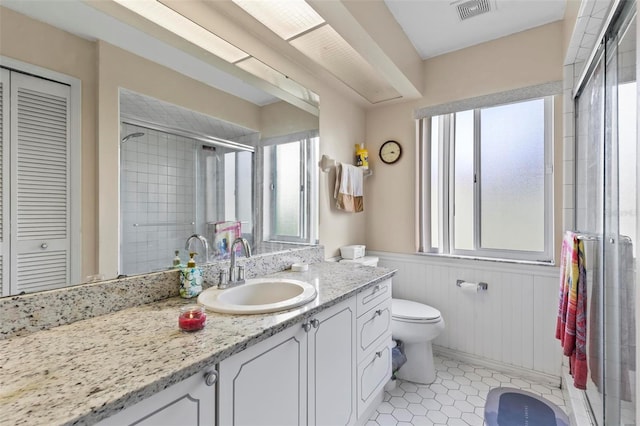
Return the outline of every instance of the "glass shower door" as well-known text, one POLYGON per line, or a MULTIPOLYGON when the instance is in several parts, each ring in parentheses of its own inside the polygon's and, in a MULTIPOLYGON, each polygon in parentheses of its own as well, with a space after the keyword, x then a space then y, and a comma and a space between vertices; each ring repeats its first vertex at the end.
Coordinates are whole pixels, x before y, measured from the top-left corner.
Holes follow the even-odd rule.
POLYGON ((636 367, 635 362, 635 248, 633 244, 637 237, 637 179, 637 150, 636 31, 635 6, 631 3, 626 3, 618 18, 612 24, 592 68, 593 72, 576 99, 576 228, 584 234, 587 265, 588 311, 588 333, 587 348, 590 374, 586 394, 595 422, 600 425, 636 425, 635 402, 636 367))

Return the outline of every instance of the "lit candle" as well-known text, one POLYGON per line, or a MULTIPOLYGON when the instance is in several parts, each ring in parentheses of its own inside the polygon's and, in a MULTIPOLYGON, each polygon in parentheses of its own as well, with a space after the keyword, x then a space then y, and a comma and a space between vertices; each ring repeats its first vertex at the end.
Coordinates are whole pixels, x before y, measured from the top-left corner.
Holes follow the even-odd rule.
POLYGON ((178 324, 180 329, 184 331, 196 331, 204 328, 206 321, 206 314, 203 306, 196 305, 190 305, 180 308, 180 314, 178 320, 178 324))

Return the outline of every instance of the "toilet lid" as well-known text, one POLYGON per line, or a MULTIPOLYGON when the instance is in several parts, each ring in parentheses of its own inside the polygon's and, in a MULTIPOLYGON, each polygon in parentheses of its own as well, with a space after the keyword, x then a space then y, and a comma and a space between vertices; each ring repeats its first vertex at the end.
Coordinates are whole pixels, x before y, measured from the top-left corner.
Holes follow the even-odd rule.
POLYGON ((413 321, 426 320, 434 320, 441 317, 440 311, 428 305, 412 301, 400 299, 392 299, 392 316, 395 318, 413 321))

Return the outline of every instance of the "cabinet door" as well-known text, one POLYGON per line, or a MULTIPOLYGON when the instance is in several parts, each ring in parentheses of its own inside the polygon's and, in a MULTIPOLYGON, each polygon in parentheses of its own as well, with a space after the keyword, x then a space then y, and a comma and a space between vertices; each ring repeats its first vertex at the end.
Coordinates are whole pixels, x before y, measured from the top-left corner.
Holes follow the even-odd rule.
POLYGON ((219 424, 224 426, 237 425, 251 425, 276 426, 301 425, 306 423, 307 371, 307 334, 299 323, 283 331, 222 361, 219 365, 219 424))
POLYGON ((365 413, 376 396, 381 392, 391 376, 391 362, 390 335, 388 335, 388 341, 386 341, 373 353, 363 360, 358 367, 358 415, 360 416, 365 413))
POLYGON ((356 359, 355 334, 356 313, 355 308, 355 297, 319 313, 311 322, 312 327, 309 333, 309 407, 308 425, 345 425, 355 423, 356 418, 355 401, 355 393, 356 389, 355 378, 356 359))
POLYGON ((122 426, 126 425, 155 426, 215 426, 215 408, 216 399, 214 382, 205 380, 206 374, 211 374, 210 370, 201 374, 197 374, 174 385, 100 422, 97 426, 122 426))

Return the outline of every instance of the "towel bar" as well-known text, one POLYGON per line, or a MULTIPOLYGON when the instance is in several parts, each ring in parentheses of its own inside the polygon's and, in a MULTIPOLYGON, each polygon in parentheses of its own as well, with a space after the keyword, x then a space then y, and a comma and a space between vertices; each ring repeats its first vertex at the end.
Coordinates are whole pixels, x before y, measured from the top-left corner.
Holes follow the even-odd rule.
MULTIPOLYGON (((329 172, 332 168, 336 167, 338 163, 333 159, 325 154, 323 154, 320 161, 319 160, 318 165, 323 172, 329 172)), ((363 172, 363 176, 366 177, 371 176, 373 173, 371 169, 364 169, 363 172)))

